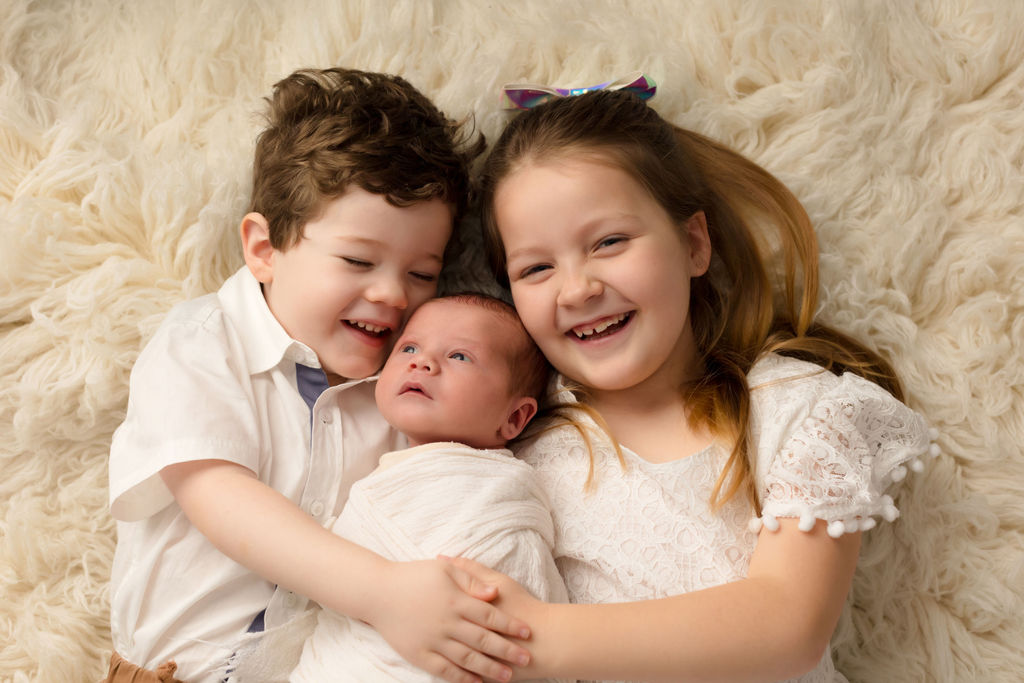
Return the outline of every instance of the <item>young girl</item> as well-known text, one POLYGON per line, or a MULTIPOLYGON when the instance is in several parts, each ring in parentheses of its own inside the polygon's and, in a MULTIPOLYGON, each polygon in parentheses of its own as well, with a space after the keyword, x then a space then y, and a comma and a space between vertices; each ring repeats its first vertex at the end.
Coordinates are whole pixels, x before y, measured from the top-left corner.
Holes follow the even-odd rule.
POLYGON ((526 328, 561 375, 559 401, 596 416, 592 433, 556 425, 529 441, 519 454, 536 467, 555 508, 557 561, 574 604, 542 604, 497 573, 461 559, 457 563, 499 587, 499 607, 532 625, 532 664, 521 675, 609 679, 732 681, 760 680, 843 681, 829 660, 828 645, 852 580, 862 532, 899 514, 883 490, 930 448, 926 422, 900 402, 901 388, 893 369, 872 350, 814 321, 817 290, 817 252, 814 232, 800 203, 779 181, 755 164, 704 137, 671 125, 631 94, 605 91, 550 102, 513 119, 491 153, 484 170, 485 224, 496 274, 506 280, 526 328))

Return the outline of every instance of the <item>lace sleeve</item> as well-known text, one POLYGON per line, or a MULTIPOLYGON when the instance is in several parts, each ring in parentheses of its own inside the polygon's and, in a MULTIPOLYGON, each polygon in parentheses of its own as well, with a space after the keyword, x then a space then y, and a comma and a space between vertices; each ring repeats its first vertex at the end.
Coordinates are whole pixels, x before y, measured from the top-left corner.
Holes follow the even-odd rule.
POLYGON ((756 477, 762 504, 762 517, 751 520, 751 530, 778 528, 778 517, 798 517, 801 529, 808 532, 819 518, 828 522, 828 533, 834 537, 875 527, 877 516, 892 522, 899 514, 891 496, 884 493, 892 483, 904 479, 908 467, 916 472, 924 468, 920 456, 939 454, 933 441, 936 435, 923 418, 875 384, 849 373, 840 377, 824 372, 792 382, 779 382, 768 395, 770 405, 763 405, 762 423, 785 427, 758 430, 756 477))

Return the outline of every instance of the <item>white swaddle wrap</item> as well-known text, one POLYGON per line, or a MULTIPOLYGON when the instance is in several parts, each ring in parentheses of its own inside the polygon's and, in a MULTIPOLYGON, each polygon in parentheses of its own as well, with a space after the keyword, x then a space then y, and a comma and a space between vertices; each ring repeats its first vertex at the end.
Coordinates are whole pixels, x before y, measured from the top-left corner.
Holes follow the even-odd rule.
MULTIPOLYGON (((435 443, 383 455, 380 468, 353 485, 347 504, 331 530, 392 560, 432 559, 439 554, 469 557, 512 577, 540 599, 553 602, 567 602, 565 587, 552 558, 553 526, 546 497, 536 484, 532 467, 514 458, 509 450, 480 450, 454 443, 435 443)), ((349 681, 394 681, 411 682, 439 680, 405 662, 371 626, 326 610, 320 610, 316 626, 303 647, 300 661, 288 680, 296 682, 349 681)), ((239 679, 269 676, 275 655, 292 649, 284 641, 306 636, 308 626, 285 636, 269 633, 262 646, 239 659, 239 679)))

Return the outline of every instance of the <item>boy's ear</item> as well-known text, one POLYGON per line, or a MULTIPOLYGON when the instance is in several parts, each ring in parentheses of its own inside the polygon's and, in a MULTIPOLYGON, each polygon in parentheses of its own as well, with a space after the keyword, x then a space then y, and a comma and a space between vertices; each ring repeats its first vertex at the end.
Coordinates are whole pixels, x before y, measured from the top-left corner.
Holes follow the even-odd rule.
POLYGON ((531 397, 523 397, 516 400, 513 404, 512 409, 499 431, 500 435, 507 441, 512 439, 518 436, 536 414, 538 409, 537 401, 531 397))
POLYGON ((711 247, 706 217, 703 211, 698 211, 689 218, 684 225, 690 257, 691 276, 695 277, 705 274, 710 266, 711 254, 711 247))
POLYGON ((257 281, 266 284, 272 282, 273 276, 273 263, 275 251, 271 245, 269 235, 269 221, 260 213, 251 212, 242 219, 240 230, 244 258, 247 266, 257 281))

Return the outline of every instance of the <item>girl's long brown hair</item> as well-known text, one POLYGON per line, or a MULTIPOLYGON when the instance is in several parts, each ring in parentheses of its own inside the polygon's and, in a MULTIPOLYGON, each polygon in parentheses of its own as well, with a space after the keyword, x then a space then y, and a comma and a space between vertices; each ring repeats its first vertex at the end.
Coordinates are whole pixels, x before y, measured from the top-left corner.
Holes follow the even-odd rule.
POLYGON ((615 165, 645 187, 679 227, 700 210, 706 215, 713 253, 708 273, 691 281, 690 318, 704 375, 697 383, 679 387, 688 406, 691 426, 703 426, 733 445, 727 462, 713 490, 711 504, 717 508, 742 491, 759 511, 759 506, 749 459, 750 390, 745 378, 756 360, 771 351, 815 362, 838 374, 848 370, 876 382, 898 398, 903 398, 899 380, 888 362, 866 346, 813 320, 818 294, 818 248, 815 233, 804 208, 790 190, 762 167, 707 137, 668 123, 641 100, 625 92, 599 91, 575 97, 554 100, 517 116, 509 123, 484 164, 481 186, 485 240, 492 268, 498 279, 507 285, 504 251, 493 210, 494 193, 504 177, 531 163, 590 155, 615 165))

